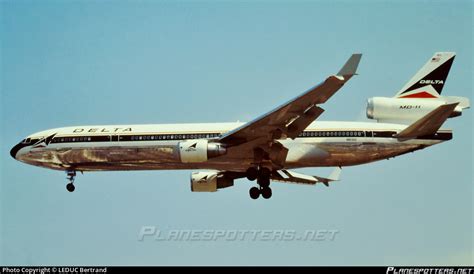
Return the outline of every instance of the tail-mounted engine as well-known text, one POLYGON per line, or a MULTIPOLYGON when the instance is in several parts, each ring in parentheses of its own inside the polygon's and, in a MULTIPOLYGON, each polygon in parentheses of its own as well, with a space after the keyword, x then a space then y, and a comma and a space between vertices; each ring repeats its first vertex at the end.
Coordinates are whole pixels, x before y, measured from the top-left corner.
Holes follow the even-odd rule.
POLYGON ((220 156, 226 154, 226 148, 222 144, 218 143, 209 142, 208 140, 204 139, 199 139, 195 140, 189 140, 178 143, 181 162, 186 163, 191 163, 206 162, 208 159, 220 156))
POLYGON ((191 187, 191 191, 196 192, 214 192, 218 189, 229 187, 234 185, 234 181, 232 178, 228 178, 224 175, 226 174, 210 171, 208 172, 193 172, 190 179, 191 187))
POLYGON ((448 97, 430 98, 432 99, 398 98, 376 97, 368 99, 366 114, 369 119, 374 119, 380 122, 395 122, 414 121, 419 119, 440 106, 445 104, 459 102, 459 104, 450 117, 456 117, 461 115, 463 109, 469 107, 469 101, 467 98, 446 96, 448 97))

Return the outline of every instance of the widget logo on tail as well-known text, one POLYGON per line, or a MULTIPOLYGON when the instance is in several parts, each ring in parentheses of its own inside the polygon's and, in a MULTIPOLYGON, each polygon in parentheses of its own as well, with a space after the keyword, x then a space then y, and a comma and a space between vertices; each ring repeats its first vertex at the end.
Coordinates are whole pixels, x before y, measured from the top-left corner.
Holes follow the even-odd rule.
POLYGON ((438 52, 428 61, 398 93, 395 97, 400 98, 437 98, 440 96, 456 54, 453 52, 438 52))

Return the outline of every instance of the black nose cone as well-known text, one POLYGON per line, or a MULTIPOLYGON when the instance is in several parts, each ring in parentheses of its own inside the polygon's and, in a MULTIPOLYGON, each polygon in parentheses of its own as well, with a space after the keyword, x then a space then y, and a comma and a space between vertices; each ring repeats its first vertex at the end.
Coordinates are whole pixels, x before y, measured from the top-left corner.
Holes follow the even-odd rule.
POLYGON ((21 148, 23 147, 21 143, 16 145, 10 150, 10 155, 15 159, 16 159, 16 155, 21 148))

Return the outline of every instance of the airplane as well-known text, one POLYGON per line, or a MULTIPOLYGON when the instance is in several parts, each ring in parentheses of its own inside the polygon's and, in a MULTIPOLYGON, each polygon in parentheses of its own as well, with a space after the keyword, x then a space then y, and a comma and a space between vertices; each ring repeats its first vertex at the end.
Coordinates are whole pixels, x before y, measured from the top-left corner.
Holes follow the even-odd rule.
POLYGON ((50 129, 29 135, 11 149, 10 154, 15 159, 28 164, 66 172, 68 181, 66 187, 69 192, 75 191, 74 183, 77 172, 128 170, 154 170, 197 169, 202 171, 191 172, 190 184, 192 192, 212 192, 233 186, 236 179, 245 178, 258 183, 248 191, 251 198, 256 200, 261 195, 265 200, 272 196, 270 181, 308 185, 323 184, 327 186, 339 180, 342 167, 364 164, 398 156, 444 142, 452 139, 452 130, 440 128, 448 118, 460 116, 463 110, 471 106, 468 97, 440 96, 455 56, 454 52, 437 52, 405 85, 394 97, 375 97, 368 99, 366 115, 377 122, 335 122, 315 121, 325 110, 320 107, 356 74, 362 54, 353 54, 337 74, 329 76, 322 82, 290 101, 247 123, 205 123, 183 124, 77 126, 50 129), (311 176, 291 170, 305 167, 336 167, 328 177, 311 176))

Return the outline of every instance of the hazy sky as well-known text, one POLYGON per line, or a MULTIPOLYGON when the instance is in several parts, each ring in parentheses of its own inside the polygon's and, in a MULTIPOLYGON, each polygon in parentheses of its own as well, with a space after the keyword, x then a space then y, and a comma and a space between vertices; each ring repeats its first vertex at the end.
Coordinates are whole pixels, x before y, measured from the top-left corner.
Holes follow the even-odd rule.
MULTIPOLYGON (((365 1, 251 2, 184 2, 178 3, 151 1, 5 1, 0 2, 1 12, 1 98, 0 264, 173 265, 238 265, 423 264, 473 264, 472 109, 445 125, 454 130, 454 140, 415 153, 362 166, 343 168, 342 180, 327 188, 321 185, 314 187, 273 183, 273 199, 250 200, 248 190, 254 183, 238 179, 235 186, 213 193, 191 193, 189 183, 189 171, 112 172, 90 173, 77 176, 75 193, 67 193, 65 173, 26 165, 12 159, 8 150, 26 136, 40 130, 68 125, 247 121, 294 97, 337 71, 352 52, 364 53, 358 74, 326 104, 321 120, 364 120, 366 99, 373 96, 393 96, 436 51, 456 51, 457 56, 442 94, 472 97, 472 25, 472 1, 365 1), (209 229, 252 230, 338 230, 334 241, 169 241, 137 240, 141 226, 155 226, 164 231, 209 229)), ((302 172, 324 176, 331 171, 327 168, 310 168, 302 172)))

